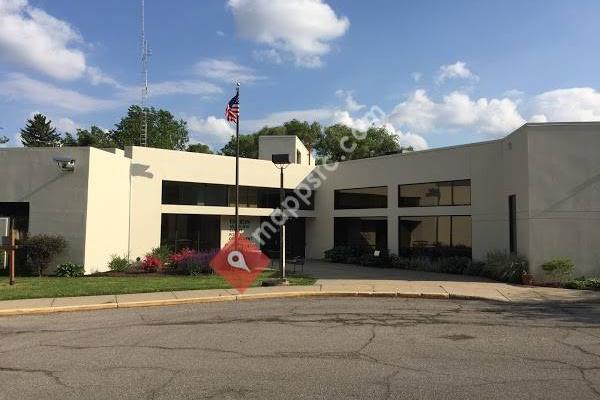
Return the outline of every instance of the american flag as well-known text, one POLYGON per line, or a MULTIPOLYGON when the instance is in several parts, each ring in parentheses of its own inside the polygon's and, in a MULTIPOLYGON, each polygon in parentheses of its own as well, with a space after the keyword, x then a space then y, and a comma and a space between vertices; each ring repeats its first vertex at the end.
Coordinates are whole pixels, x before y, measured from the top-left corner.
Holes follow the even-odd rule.
POLYGON ((225 116, 227 120, 233 122, 237 123, 238 122, 239 112, 239 93, 235 93, 237 94, 232 98, 231 99, 227 105, 225 111, 225 116))

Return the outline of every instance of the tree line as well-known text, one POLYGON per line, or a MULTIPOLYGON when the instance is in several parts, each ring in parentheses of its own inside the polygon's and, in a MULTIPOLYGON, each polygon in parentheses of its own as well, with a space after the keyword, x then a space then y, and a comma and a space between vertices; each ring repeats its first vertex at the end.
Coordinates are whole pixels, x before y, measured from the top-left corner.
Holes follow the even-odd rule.
MULTIPOLYGON (((263 128, 256 132, 239 136, 240 157, 258 158, 258 145, 259 137, 265 135, 296 135, 310 151, 315 153, 318 158, 327 158, 332 161, 364 158, 405 151, 412 151, 412 147, 401 147, 396 136, 383 127, 371 127, 358 135, 356 130, 342 124, 336 124, 324 127, 316 122, 310 123, 305 121, 291 120, 279 126, 263 128), (345 137, 344 147, 355 149, 349 153, 340 146, 340 141, 345 137)), ((138 145, 143 130, 144 110, 140 106, 132 105, 125 116, 110 130, 104 130, 94 125, 87 129, 77 129, 73 132, 67 132, 61 136, 48 118, 41 114, 35 114, 21 131, 21 140, 25 147, 88 146, 100 148, 121 148, 138 145)), ((147 115, 147 143, 149 147, 203 153, 213 153, 209 146, 201 143, 189 144, 189 135, 186 120, 176 119, 169 111, 150 107, 145 110, 147 115)), ((235 157, 235 135, 216 153, 235 157)))

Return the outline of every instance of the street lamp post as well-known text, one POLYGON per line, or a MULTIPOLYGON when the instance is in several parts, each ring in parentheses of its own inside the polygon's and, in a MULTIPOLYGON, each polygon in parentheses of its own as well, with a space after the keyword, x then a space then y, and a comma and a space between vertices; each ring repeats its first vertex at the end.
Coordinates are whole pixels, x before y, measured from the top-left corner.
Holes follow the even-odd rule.
MULTIPOLYGON (((285 153, 286 154, 272 154, 272 161, 280 171, 280 199, 279 208, 281 212, 281 218, 284 219, 284 210, 283 205, 285 196, 284 185, 284 171, 290 164, 289 154, 285 153)), ((280 278, 281 282, 285 282, 285 224, 283 219, 279 230, 280 237, 279 244, 279 256, 280 278)))

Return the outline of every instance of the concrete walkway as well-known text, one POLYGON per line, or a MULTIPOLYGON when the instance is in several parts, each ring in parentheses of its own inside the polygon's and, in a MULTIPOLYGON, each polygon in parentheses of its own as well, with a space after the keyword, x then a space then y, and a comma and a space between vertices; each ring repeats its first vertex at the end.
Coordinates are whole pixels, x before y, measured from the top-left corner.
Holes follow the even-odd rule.
POLYGON ((507 302, 588 301, 600 301, 600 292, 522 286, 496 282, 484 278, 384 268, 374 268, 317 261, 311 261, 304 267, 304 273, 312 275, 318 279, 314 286, 264 287, 251 288, 242 294, 232 289, 178 291, 114 295, 30 299, 0 301, 0 315, 40 314, 58 312, 186 304, 206 302, 233 301, 285 297, 328 296, 377 296, 410 298, 459 299, 474 299, 507 302))

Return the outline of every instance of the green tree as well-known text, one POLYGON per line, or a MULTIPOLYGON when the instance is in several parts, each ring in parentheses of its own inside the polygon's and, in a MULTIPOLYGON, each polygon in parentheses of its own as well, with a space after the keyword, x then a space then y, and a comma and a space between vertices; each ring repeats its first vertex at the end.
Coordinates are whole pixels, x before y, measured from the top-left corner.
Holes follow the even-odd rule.
MULTIPOLYGON (((157 110, 154 107, 146 108, 147 116, 147 143, 149 147, 176 150, 185 150, 189 140, 189 136, 187 128, 187 123, 181 119, 177 120, 169 111, 161 109, 157 110)), ((115 125, 115 129, 110 132, 110 136, 118 148, 123 148, 126 146, 139 145, 142 132, 143 132, 144 111, 140 106, 132 105, 129 108, 126 116, 122 118, 120 122, 115 125)))
POLYGON ((56 133, 56 129, 50 125, 52 121, 48 120, 44 115, 38 113, 33 116, 33 118, 28 120, 25 128, 21 129, 21 138, 22 142, 25 147, 58 147, 61 143, 61 139, 60 135, 56 133))
POLYGON ((341 161, 345 160, 366 158, 390 153, 399 152, 402 150, 398 142, 397 136, 391 133, 385 127, 371 127, 365 132, 359 132, 342 124, 336 124, 326 128, 322 138, 316 144, 315 149, 318 156, 323 158, 326 157, 331 161, 341 161))
MULTIPOLYGON (((258 158, 258 133, 252 133, 254 134, 242 135, 239 136, 239 153, 240 157, 249 158, 258 158)), ((235 136, 232 136, 229 142, 221 149, 220 154, 231 156, 236 156, 236 149, 235 136)))
POLYGON ((213 152, 208 145, 200 143, 197 143, 193 144, 189 144, 186 151, 191 152, 209 154, 213 154, 213 152))
MULTIPOLYGON (((273 136, 276 135, 294 135, 298 137, 309 150, 313 149, 315 145, 321 137, 321 127, 319 123, 315 122, 310 124, 306 121, 302 122, 294 119, 285 123, 281 126, 269 127, 267 126, 254 133, 245 135, 240 135, 240 156, 247 158, 258 158, 258 137, 265 135, 273 136)), ((220 151, 223 155, 235 156, 235 136, 232 136, 230 140, 220 151)))
POLYGON ((294 135, 298 137, 307 148, 309 151, 313 149, 317 142, 321 139, 322 131, 322 127, 318 122, 314 122, 310 124, 307 121, 301 122, 295 119, 294 120, 284 123, 283 126, 285 129, 285 135, 294 135))
POLYGON ((77 129, 76 133, 76 137, 69 133, 65 133, 65 138, 62 140, 63 146, 89 146, 99 148, 110 148, 117 147, 115 143, 112 139, 111 134, 94 125, 89 129, 77 129))
POLYGON ((8 142, 9 140, 9 138, 5 136, 0 136, 0 144, 4 144, 8 142))

